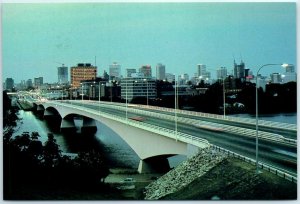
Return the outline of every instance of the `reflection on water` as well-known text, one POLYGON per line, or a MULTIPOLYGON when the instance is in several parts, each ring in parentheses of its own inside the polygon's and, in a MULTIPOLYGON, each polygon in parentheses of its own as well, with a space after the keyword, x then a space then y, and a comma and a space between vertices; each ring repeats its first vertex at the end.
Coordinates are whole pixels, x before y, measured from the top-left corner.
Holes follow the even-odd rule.
MULTIPOLYGON (((79 133, 74 133, 70 134, 57 132, 46 122, 40 119, 31 112, 21 110, 19 116, 22 120, 19 129, 13 135, 19 135, 25 132, 31 132, 36 131, 41 135, 40 139, 43 143, 47 141, 47 134, 51 132, 53 133, 58 144, 63 152, 72 153, 76 153, 80 151, 87 151, 93 149, 97 151, 101 151, 109 158, 108 160, 109 164, 113 167, 138 168, 139 159, 133 150, 113 131, 102 124, 96 121, 97 128, 98 130, 95 135, 83 135, 79 133)), ((75 124, 77 125, 81 125, 81 123, 77 121, 75 124)))

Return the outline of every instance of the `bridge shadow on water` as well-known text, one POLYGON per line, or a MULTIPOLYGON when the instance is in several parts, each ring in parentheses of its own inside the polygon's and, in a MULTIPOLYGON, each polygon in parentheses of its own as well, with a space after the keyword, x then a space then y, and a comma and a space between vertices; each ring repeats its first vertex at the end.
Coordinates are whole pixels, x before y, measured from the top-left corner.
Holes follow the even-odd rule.
POLYGON ((67 153, 77 153, 87 151, 93 151, 100 152, 104 157, 111 168, 120 168, 137 169, 139 160, 138 156, 135 153, 126 142, 122 139, 112 130, 96 120, 97 129, 96 133, 87 131, 81 132, 81 122, 75 122, 76 126, 76 129, 72 129, 61 131, 60 127, 62 119, 58 115, 50 116, 43 118, 40 114, 35 113, 38 119, 44 121, 51 132, 54 134, 58 144, 63 147, 63 151, 67 153))
MULTIPOLYGON (((140 159, 137 155, 127 143, 113 130, 97 120, 96 122, 97 129, 95 133, 92 131, 86 131, 82 132, 82 121, 75 117, 75 120, 74 120, 76 128, 65 129, 62 132, 60 128, 62 120, 59 115, 53 115, 44 117, 38 113, 35 113, 38 119, 44 122, 49 130, 49 131, 53 133, 58 144, 64 152, 69 153, 76 153, 89 151, 93 151, 100 152, 104 157, 108 165, 112 168, 128 169, 137 170, 138 168, 140 159)), ((161 171, 161 170, 165 172, 177 165, 179 163, 186 159, 180 155, 179 157, 175 156, 172 163, 172 157, 169 161, 170 165, 165 165, 169 162, 166 162, 167 158, 165 154, 164 156, 160 156, 144 160, 148 163, 154 163, 159 168, 155 171, 161 171), (171 164, 175 162, 175 165, 171 164)))

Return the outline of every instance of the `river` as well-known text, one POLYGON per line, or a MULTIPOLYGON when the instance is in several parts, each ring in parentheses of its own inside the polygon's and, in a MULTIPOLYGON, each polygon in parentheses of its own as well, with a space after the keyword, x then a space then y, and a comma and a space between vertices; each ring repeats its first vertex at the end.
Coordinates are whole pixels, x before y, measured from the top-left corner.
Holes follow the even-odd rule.
POLYGON ((37 131, 40 135, 40 139, 43 143, 47 141, 47 133, 53 133, 55 137, 57 143, 62 151, 66 153, 77 153, 80 151, 85 151, 93 149, 97 151, 102 151, 108 159, 109 165, 115 168, 129 168, 136 169, 138 168, 139 160, 138 156, 135 153, 123 140, 110 129, 106 127, 100 122, 96 122, 97 127, 97 131, 95 135, 82 135, 79 133, 71 135, 67 134, 63 134, 55 131, 50 127, 45 120, 39 119, 36 115, 29 111, 19 110, 19 118, 22 118, 18 128, 14 135, 19 135, 25 132, 30 132, 37 131))

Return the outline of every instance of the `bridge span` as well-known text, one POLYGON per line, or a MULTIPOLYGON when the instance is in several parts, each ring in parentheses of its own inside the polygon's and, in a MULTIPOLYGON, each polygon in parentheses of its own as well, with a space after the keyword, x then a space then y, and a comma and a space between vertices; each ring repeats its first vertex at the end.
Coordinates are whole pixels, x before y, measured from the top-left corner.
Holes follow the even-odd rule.
POLYGON ((162 170, 168 170, 169 167, 167 158, 174 155, 184 155, 191 156, 197 152, 199 148, 204 148, 210 145, 208 141, 191 135, 176 131, 154 125, 142 123, 138 121, 131 120, 112 114, 87 108, 69 103, 63 103, 52 101, 46 102, 35 102, 36 106, 36 110, 42 113, 44 118, 56 116, 54 117, 60 119, 61 123, 60 127, 62 131, 75 129, 74 118, 79 116, 83 118, 83 122, 82 131, 95 131, 96 126, 93 120, 97 120, 110 128, 122 138, 136 153, 140 159, 138 170, 138 172, 143 173, 162 170))

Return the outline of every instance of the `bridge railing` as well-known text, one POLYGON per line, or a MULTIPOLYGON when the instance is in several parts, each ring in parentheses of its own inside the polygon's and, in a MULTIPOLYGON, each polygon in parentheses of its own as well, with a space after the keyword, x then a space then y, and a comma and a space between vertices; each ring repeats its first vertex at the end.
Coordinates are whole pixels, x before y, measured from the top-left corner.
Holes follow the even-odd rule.
MULTIPOLYGON (((237 117, 229 116, 225 116, 221 115, 206 113, 191 111, 177 109, 177 113, 182 114, 200 117, 210 118, 214 119, 231 121, 239 123, 253 124, 252 125, 256 124, 256 119, 237 117)), ((270 121, 263 120, 259 120, 259 125, 262 126, 278 128, 287 130, 291 130, 296 131, 297 129, 297 125, 295 124, 285 123, 270 121)), ((135 107, 147 109, 151 109, 169 112, 174 112, 174 108, 169 108, 153 106, 140 105, 130 104, 131 107, 135 107)))
MULTIPOLYGON (((256 119, 247 118, 230 116, 225 116, 225 117, 222 115, 214 114, 199 112, 185 110, 177 109, 177 113, 180 114, 188 115, 192 116, 209 118, 221 120, 232 121, 232 122, 248 124, 255 125, 256 123, 256 119)), ((262 120, 259 120, 259 126, 271 127, 281 129, 292 131, 297 131, 297 125, 295 124, 278 122, 262 120)), ((162 111, 172 113, 174 113, 175 110, 173 108, 169 108, 154 106, 135 104, 128 104, 128 107, 133 107, 146 109, 150 109, 162 111)), ((113 105, 115 107, 125 107, 126 103, 121 103, 111 102, 101 101, 101 104, 105 104, 109 106, 113 105)), ((85 102, 91 102, 98 103, 98 101, 86 101, 85 99, 85 102)), ((77 101, 80 103, 81 99, 77 101)), ((76 99, 72 101, 76 102, 76 99)))
POLYGON ((169 129, 141 122, 130 120, 126 120, 126 118, 110 114, 96 111, 93 109, 82 106, 79 106, 71 104, 65 104, 57 102, 51 102, 52 104, 70 108, 90 113, 91 114, 97 116, 101 116, 110 119, 138 128, 151 132, 165 136, 176 140, 195 145, 195 146, 200 147, 208 146, 210 145, 208 141, 204 139, 190 135, 185 133, 179 132, 169 129))
MULTIPOLYGON (((258 162, 258 167, 260 168, 276 175, 290 181, 294 183, 297 183, 297 177, 279 170, 267 164, 260 162, 258 162)), ((241 160, 251 164, 255 166, 256 165, 256 161, 255 160, 236 153, 218 146, 214 145, 211 146, 213 146, 215 150, 228 154, 228 156, 233 156, 231 157, 237 158, 241 160)))
MULTIPOLYGON (((227 125, 210 122, 187 118, 181 117, 177 117, 177 122, 195 126, 195 127, 204 128, 211 127, 211 130, 216 130, 221 129, 221 131, 248 137, 256 137, 256 130, 227 125)), ((262 139, 269 140, 276 142, 284 143, 290 145, 296 145, 298 140, 284 138, 283 136, 278 134, 266 132, 264 131, 258 131, 258 137, 262 139)), ((128 108, 128 112, 145 115, 166 120, 175 121, 175 119, 174 115, 163 114, 155 112, 147 111, 140 109, 136 109, 128 108)), ((120 110, 125 111, 127 107, 121 106, 114 106, 115 111, 116 110, 120 110)), ((99 105, 99 103, 94 101, 89 101, 86 103, 92 104, 99 105)), ((111 107, 111 106, 110 102, 109 104, 103 103, 105 104, 101 104, 101 106, 106 107, 111 107)), ((78 104, 84 105, 82 103, 78 102, 78 104)))

